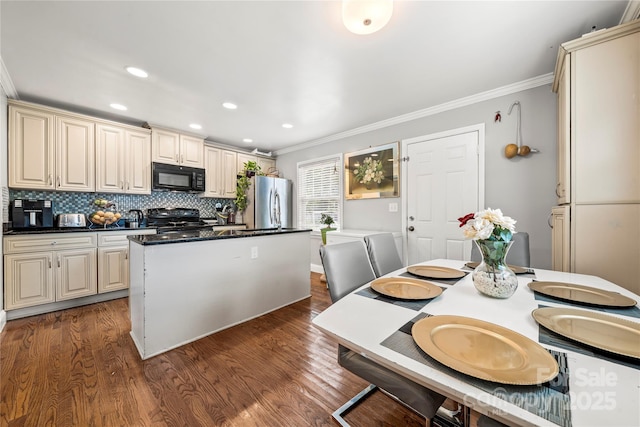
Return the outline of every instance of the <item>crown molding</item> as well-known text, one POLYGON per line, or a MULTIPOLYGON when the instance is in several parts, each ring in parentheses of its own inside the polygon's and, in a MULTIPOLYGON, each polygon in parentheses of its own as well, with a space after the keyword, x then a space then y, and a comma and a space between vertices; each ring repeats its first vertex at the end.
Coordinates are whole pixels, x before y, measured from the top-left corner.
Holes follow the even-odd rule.
POLYGON ((7 70, 5 64, 0 56, 0 85, 4 91, 7 97, 13 99, 18 99, 18 94, 7 70))
POLYGON ((630 0, 628 3, 624 13, 620 21, 620 24, 626 23, 640 18, 640 0, 630 0))
POLYGON ((275 151, 275 155, 281 155, 313 147, 348 137, 376 130, 452 110, 496 98, 553 83, 554 78, 553 73, 548 73, 540 76, 473 95, 403 115, 380 121, 367 125, 314 140, 295 145, 290 147, 275 151))

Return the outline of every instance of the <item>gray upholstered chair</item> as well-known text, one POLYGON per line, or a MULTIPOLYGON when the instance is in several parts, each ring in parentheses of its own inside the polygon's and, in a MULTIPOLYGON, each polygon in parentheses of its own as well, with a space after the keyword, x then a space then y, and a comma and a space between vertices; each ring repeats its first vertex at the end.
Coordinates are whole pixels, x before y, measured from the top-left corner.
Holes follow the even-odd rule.
POLYGON ((365 236, 364 240, 373 269, 377 277, 379 277, 404 267, 395 245, 395 240, 392 233, 380 233, 371 235, 365 236))
MULTIPOLYGON (((507 254, 506 260, 507 264, 522 267, 530 267, 530 259, 529 236, 528 232, 518 232, 513 235, 513 243, 507 254)), ((475 243, 473 243, 472 246, 471 257, 471 261, 481 261, 482 257, 475 243)))
MULTIPOLYGON (((371 393, 378 388, 426 418, 426 425, 429 426, 431 420, 442 403, 445 397, 414 382, 339 344, 338 353, 338 361, 341 366, 371 383, 357 395, 335 411, 331 416, 343 426, 348 426, 342 415, 371 393)), ((374 273, 370 263, 364 243, 360 241, 329 245, 320 247, 320 255, 323 265, 332 302, 335 302, 357 288, 375 279, 374 273)))

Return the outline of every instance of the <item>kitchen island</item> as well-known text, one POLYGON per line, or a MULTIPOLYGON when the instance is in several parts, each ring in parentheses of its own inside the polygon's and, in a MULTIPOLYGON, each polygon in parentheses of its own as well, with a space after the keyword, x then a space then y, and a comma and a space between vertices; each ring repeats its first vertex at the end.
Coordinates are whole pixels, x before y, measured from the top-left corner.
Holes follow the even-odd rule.
POLYGON ((310 296, 309 259, 310 230, 286 229, 203 231, 195 233, 130 237, 130 291, 131 335, 142 358, 146 359, 235 325, 257 317, 310 296))

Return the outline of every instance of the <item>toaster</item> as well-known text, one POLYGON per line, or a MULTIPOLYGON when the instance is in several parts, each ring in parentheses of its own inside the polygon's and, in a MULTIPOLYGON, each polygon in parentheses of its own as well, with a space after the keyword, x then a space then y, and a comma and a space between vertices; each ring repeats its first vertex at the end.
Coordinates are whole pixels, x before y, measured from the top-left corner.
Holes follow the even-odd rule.
POLYGON ((86 218, 84 214, 76 213, 67 213, 63 214, 59 214, 57 224, 58 227, 86 227, 86 218))

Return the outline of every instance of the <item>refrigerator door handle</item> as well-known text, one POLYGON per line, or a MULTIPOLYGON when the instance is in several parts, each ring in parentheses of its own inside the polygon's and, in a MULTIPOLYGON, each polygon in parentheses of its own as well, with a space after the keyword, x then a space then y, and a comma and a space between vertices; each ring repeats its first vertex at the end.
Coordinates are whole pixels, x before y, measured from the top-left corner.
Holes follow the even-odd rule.
POLYGON ((270 216, 270 227, 272 227, 274 222, 273 211, 273 189, 270 189, 269 196, 268 208, 270 216))

